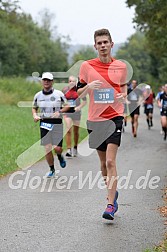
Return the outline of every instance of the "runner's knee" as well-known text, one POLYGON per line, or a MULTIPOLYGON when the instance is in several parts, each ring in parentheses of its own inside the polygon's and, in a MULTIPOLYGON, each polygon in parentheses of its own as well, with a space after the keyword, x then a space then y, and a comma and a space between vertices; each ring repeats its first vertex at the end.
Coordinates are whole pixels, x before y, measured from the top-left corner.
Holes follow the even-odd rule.
POLYGON ((45 146, 45 150, 46 154, 52 151, 52 145, 50 144, 46 145, 45 146))
POLYGON ((54 150, 56 153, 61 153, 62 151, 62 147, 58 146, 56 146, 55 145, 54 150))
POLYGON ((107 169, 115 169, 116 165, 116 164, 115 160, 109 159, 107 159, 106 162, 107 169))

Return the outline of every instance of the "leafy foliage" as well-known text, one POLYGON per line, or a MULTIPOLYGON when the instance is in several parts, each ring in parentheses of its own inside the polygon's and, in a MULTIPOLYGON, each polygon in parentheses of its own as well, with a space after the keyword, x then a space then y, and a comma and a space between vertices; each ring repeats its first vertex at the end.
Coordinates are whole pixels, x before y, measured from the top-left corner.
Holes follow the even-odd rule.
MULTIPOLYGON (((0 1, 0 28, 1 32, 0 49, 0 76, 15 76, 30 75, 37 70, 40 74, 45 71, 50 71, 54 72, 59 71, 64 71, 68 69, 67 52, 67 46, 66 42, 61 42, 61 37, 57 37, 56 39, 51 38, 51 34, 50 29, 46 30, 46 24, 41 27, 36 23, 33 20, 31 16, 23 13, 17 12, 20 9, 17 6, 17 1, 0 1)), ((49 15, 45 10, 46 19, 44 16, 43 19, 45 20, 47 19, 49 26, 49 15)))
POLYGON ((167 49, 166 51, 167 45, 167 28, 166 30, 167 24, 167 1, 165 0, 150 0, 146 1, 140 0, 127 0, 126 2, 129 7, 135 7, 135 10, 136 14, 134 20, 140 30, 144 32, 148 41, 150 53, 151 53, 153 57, 153 62, 151 63, 155 63, 155 58, 156 60, 157 68, 157 72, 155 76, 154 75, 152 76, 156 78, 158 74, 158 79, 162 82, 166 82, 167 76, 167 49))
POLYGON ((92 48, 94 47, 88 46, 83 46, 78 52, 74 54, 72 60, 73 64, 80 60, 88 60, 92 58, 96 58, 97 56, 97 55, 94 49, 92 48))
POLYGON ((152 65, 153 59, 151 54, 150 53, 146 38, 145 38, 144 34, 138 31, 128 39, 128 40, 118 51, 116 55, 117 60, 118 59, 122 59, 128 61, 131 65, 133 69, 133 78, 138 80, 141 84, 143 82, 152 84, 155 86, 157 82, 152 76, 156 76, 156 70, 155 65, 156 64, 152 65))
POLYGON ((42 89, 40 83, 29 82, 25 80, 22 78, 11 78, 7 77, 9 78, 1 78, 0 81, 0 97, 1 95, 0 104, 16 105, 20 101, 32 101, 35 94, 37 92, 42 89))

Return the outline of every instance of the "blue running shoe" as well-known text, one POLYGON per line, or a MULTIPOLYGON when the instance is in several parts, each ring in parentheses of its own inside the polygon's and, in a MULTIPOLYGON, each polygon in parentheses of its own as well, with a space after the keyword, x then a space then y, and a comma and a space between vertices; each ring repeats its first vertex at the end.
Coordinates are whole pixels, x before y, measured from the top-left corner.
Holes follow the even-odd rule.
POLYGON ((119 211, 118 210, 118 205, 117 201, 118 197, 118 191, 116 191, 114 202, 115 212, 119 211))
POLYGON ((52 170, 48 173, 47 178, 53 178, 55 175, 55 170, 52 170))
POLYGON ((59 162, 61 167, 64 168, 66 167, 66 162, 62 154, 59 158, 58 156, 59 162))
MULTIPOLYGON (((117 201, 118 197, 118 191, 116 191, 114 201, 114 206, 116 210, 115 212, 119 211, 118 210, 118 205, 117 201)), ((107 199, 108 201, 108 196, 107 199)))
POLYGON ((114 215, 116 211, 116 210, 115 206, 108 204, 107 207, 104 212, 102 216, 104 219, 113 220, 114 219, 114 215))

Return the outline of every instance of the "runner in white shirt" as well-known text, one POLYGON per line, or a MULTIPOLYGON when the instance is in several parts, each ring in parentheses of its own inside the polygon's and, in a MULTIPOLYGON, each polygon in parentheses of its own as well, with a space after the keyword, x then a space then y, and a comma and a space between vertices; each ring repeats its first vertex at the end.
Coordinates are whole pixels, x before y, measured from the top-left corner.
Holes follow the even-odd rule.
POLYGON ((62 154, 63 132, 62 113, 67 111, 69 108, 68 106, 63 107, 61 106, 67 102, 64 95, 61 91, 53 89, 52 84, 53 86, 53 76, 50 72, 45 72, 42 76, 42 80, 43 90, 35 94, 33 104, 32 112, 35 123, 36 122, 40 121, 40 125, 41 143, 45 148, 45 156, 47 161, 50 168, 50 173, 49 171, 48 177, 53 177, 55 173, 54 162, 54 157, 52 151, 52 145, 57 156, 59 161, 62 168, 66 167, 66 162, 62 154))

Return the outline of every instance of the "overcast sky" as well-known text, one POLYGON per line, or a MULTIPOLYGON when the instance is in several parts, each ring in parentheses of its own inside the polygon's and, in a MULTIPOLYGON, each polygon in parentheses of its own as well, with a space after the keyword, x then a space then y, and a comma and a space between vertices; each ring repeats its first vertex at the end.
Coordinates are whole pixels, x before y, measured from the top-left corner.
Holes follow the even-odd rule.
POLYGON ((53 20, 53 24, 57 26, 58 33, 65 36, 69 35, 71 39, 71 44, 93 44, 93 35, 95 30, 102 28, 106 28, 110 30, 114 42, 117 43, 125 42, 129 36, 131 36, 135 31, 133 27, 135 25, 131 22, 134 16, 134 9, 126 7, 125 0, 104 0, 102 1, 94 0, 42 0, 38 1, 34 0, 19 0, 19 4, 24 12, 31 14, 34 20, 38 20, 39 16, 39 12, 45 8, 55 15, 55 19, 53 20))

